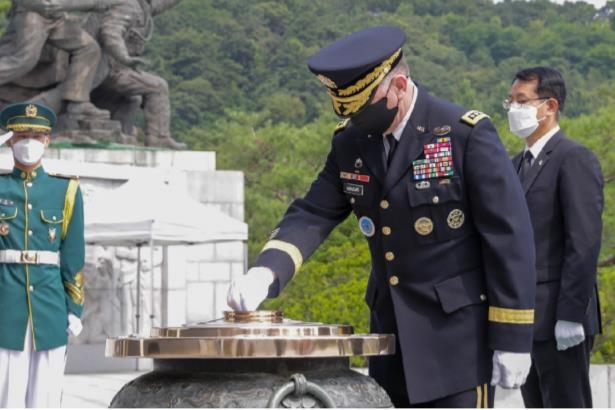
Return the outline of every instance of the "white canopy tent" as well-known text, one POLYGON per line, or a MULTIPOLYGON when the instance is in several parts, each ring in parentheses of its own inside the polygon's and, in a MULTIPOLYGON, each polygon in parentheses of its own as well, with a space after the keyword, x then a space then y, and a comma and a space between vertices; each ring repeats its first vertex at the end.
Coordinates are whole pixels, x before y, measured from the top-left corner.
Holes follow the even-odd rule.
POLYGON ((136 314, 136 332, 140 331, 141 258, 140 254, 141 246, 145 245, 150 247, 150 262, 153 270, 153 246, 184 245, 228 241, 246 241, 248 237, 248 228, 246 223, 235 219, 220 211, 216 207, 205 205, 190 197, 188 193, 172 186, 161 179, 149 180, 129 180, 118 188, 92 195, 88 200, 85 210, 85 239, 87 244, 94 245, 121 246, 136 246, 138 250, 136 314))

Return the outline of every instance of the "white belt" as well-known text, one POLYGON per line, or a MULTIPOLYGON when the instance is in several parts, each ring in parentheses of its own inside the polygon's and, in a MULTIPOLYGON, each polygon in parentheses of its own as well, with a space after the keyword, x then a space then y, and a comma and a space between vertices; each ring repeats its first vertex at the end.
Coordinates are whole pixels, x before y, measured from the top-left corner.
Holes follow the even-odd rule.
POLYGON ((41 251, 29 250, 25 251, 17 250, 12 250, 0 250, 0 263, 10 263, 33 264, 47 264, 59 266, 59 252, 49 251, 41 251))

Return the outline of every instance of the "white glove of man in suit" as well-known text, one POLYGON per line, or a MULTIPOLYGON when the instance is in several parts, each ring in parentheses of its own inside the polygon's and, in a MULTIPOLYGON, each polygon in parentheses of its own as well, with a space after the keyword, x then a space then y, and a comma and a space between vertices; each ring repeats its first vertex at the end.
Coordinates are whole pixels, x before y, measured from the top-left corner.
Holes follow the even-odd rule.
POLYGON ((555 327, 555 336, 558 350, 562 351, 579 344, 584 341, 585 337, 584 329, 582 323, 573 322, 562 320, 557 320, 555 327))
POLYGON ((269 268, 261 267, 253 267, 248 270, 246 274, 231 282, 227 294, 227 305, 236 311, 254 311, 267 298, 269 287, 275 279, 275 275, 269 268))
POLYGON ((68 326, 67 331, 70 335, 77 336, 82 332, 83 328, 81 320, 77 316, 72 313, 68 313, 68 326))
POLYGON ((530 353, 525 353, 507 352, 496 350, 493 356, 493 367, 491 385, 498 385, 504 388, 513 389, 519 388, 525 382, 530 370, 531 364, 531 357, 530 353))

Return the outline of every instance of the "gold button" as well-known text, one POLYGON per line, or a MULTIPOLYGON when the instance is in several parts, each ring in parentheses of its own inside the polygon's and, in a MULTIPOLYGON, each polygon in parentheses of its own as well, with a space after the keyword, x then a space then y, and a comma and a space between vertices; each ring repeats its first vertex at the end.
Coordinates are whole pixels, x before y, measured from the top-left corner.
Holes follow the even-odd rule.
POLYGON ((55 221, 57 218, 58 217, 54 216, 51 218, 55 221))
POLYGON ((393 252, 390 251, 385 253, 385 258, 387 261, 391 261, 395 259, 395 256, 393 252))
POLYGON ((389 278, 389 283, 391 286, 395 286, 398 285, 399 281, 399 278, 396 276, 394 275, 389 278))
POLYGON ((481 301, 486 301, 486 299, 487 299, 485 294, 481 294, 479 297, 481 301))
POLYGON ((29 291, 31 292, 34 291, 34 288, 31 284, 29 287, 29 291))
POLYGON ((435 204, 439 203, 439 198, 438 196, 434 196, 432 199, 432 202, 435 204))
POLYGON ((350 203, 353 204, 355 203, 355 198, 353 197, 351 198, 350 199, 350 203))
POLYGON ((32 185, 32 182, 28 182, 26 183, 27 187, 32 187, 33 183, 32 185))
POLYGON ((382 233, 387 236, 391 234, 391 228, 387 226, 383 226, 382 229, 382 233))
POLYGON ((32 208, 32 204, 28 203, 27 207, 29 207, 27 208, 31 210, 32 208))
POLYGON ((387 209, 389 206, 389 202, 386 200, 382 200, 380 203, 380 207, 383 209, 387 209))

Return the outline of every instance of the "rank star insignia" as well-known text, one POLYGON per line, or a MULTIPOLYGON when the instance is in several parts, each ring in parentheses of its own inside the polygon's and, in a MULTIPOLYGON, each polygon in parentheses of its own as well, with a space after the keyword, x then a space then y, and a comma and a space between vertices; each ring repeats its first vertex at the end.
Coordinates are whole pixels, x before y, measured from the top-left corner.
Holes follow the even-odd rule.
POLYGON ((56 228, 54 227, 50 227, 48 231, 48 237, 50 242, 54 242, 56 238, 56 228))
POLYGON ((9 234, 10 228, 9 230, 9 225, 5 223, 1 223, 0 226, 0 235, 5 236, 9 234))
POLYGON ((361 158, 357 158, 355 161, 355 168, 361 168, 363 165, 362 159, 361 158))

